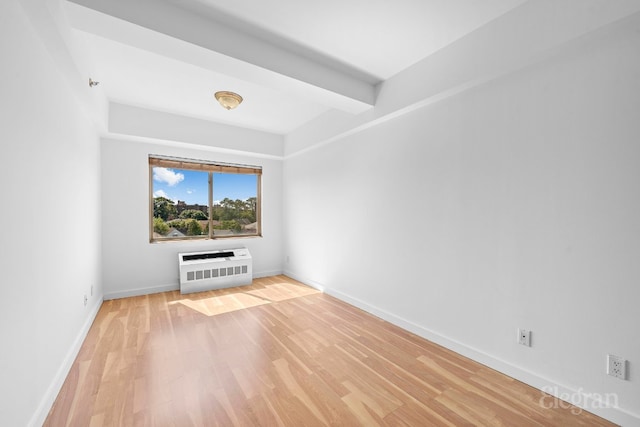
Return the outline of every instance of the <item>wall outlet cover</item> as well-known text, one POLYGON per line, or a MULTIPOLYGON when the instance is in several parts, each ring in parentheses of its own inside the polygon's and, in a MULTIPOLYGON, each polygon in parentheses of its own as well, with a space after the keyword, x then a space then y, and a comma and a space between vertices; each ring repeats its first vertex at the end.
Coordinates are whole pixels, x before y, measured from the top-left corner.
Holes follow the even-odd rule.
POLYGON ((624 380, 626 380, 626 367, 627 361, 620 357, 612 355, 607 355, 607 374, 614 377, 624 380))
POLYGON ((517 342, 522 345, 530 347, 531 345, 531 332, 530 330, 522 329, 518 329, 518 333, 517 342))

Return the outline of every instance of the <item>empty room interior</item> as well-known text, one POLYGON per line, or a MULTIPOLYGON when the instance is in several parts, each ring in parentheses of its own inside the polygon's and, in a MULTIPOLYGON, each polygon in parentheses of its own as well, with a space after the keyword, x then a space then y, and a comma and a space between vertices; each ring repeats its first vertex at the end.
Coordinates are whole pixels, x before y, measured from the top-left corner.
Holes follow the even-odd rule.
POLYGON ((640 426, 640 31, 640 0, 221 1, 217 0, 6 0, 0 2, 0 86, 3 201, 0 268, 2 272, 0 426, 192 425, 611 425, 640 426))

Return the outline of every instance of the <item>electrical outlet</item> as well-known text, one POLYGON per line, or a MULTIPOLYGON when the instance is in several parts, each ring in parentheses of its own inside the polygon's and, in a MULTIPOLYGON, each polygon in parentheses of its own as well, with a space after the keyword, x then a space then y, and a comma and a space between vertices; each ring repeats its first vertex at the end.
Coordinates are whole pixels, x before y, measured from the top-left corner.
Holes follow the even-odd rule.
POLYGON ((88 301, 87 295, 85 293, 84 298, 84 306, 86 306, 88 301))
POLYGON ((518 333, 517 342, 522 345, 530 347, 531 345, 531 331, 523 329, 518 329, 518 333))
POLYGON ((607 355, 607 374, 614 377, 624 380, 626 380, 626 367, 627 361, 617 356, 611 355, 607 355))

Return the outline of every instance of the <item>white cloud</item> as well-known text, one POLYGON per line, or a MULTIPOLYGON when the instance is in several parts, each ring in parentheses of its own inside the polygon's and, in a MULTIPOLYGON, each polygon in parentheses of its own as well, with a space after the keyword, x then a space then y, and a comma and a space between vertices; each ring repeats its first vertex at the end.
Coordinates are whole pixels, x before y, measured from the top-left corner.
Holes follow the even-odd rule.
POLYGON ((170 196, 165 192, 162 190, 158 190, 154 192, 153 195, 154 198, 159 197, 163 197, 169 200, 173 201, 174 204, 177 204, 179 200, 170 196))
POLYGON ((159 197, 163 197, 169 200, 173 201, 174 204, 177 204, 179 200, 171 197, 162 190, 158 190, 154 192, 153 195, 154 198, 159 197))
POLYGON ((174 186, 184 180, 184 175, 181 173, 176 173, 171 169, 160 167, 153 167, 153 178, 155 181, 167 183, 170 186, 174 186))
POLYGON ((158 190, 153 193, 154 198, 155 197, 163 197, 169 199, 171 198, 162 190, 158 190))

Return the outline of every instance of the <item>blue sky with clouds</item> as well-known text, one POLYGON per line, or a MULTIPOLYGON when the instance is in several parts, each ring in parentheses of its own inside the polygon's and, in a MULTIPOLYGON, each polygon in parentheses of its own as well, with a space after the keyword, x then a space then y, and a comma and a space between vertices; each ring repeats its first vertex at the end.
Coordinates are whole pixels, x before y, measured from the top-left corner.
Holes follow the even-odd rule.
MULTIPOLYGON (((153 172, 153 191, 154 197, 165 197, 176 202, 180 200, 190 204, 208 205, 208 173, 199 171, 154 167, 153 172)), ((251 197, 256 197, 257 187, 257 176, 240 174, 226 174, 214 173, 214 202, 221 200, 226 197, 233 200, 238 199, 245 200, 251 197)))

